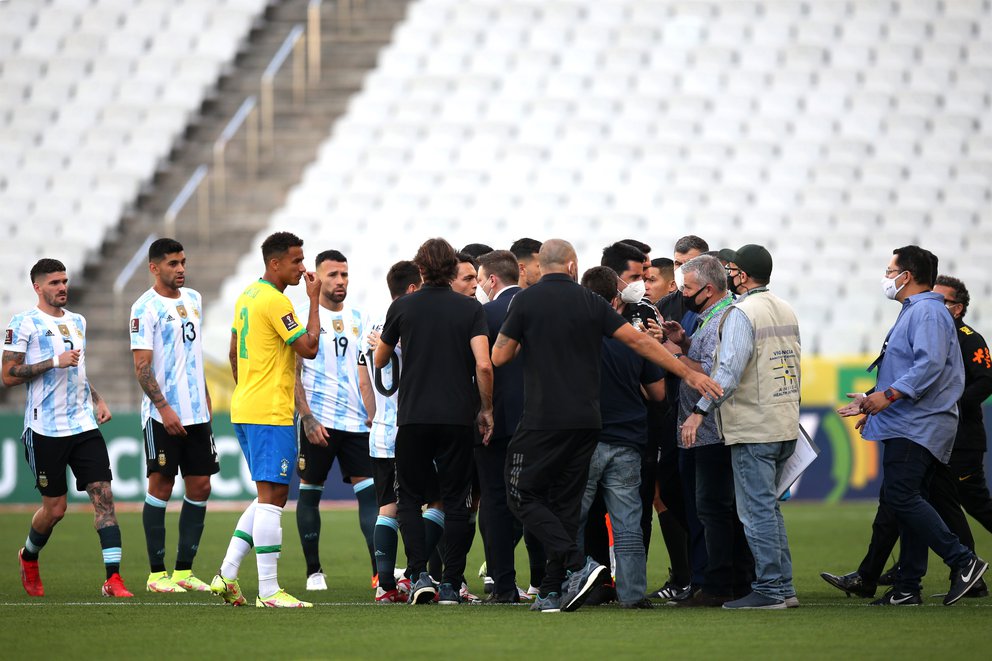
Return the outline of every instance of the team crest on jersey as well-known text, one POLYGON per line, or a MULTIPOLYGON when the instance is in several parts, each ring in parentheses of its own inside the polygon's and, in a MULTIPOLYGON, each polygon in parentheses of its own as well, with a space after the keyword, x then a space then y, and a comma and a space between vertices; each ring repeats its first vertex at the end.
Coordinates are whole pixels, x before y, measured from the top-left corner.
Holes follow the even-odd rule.
POLYGON ((14 334, 13 329, 7 328, 5 332, 5 344, 9 345, 13 345, 13 340, 14 334))
POLYGON ((289 313, 280 318, 287 331, 292 331, 298 327, 299 325, 295 318, 293 313, 289 313))
POLYGON ((71 340, 71 336, 69 328, 66 324, 58 324, 58 328, 63 338, 67 340, 71 340))
POLYGON ((344 332, 344 324, 343 320, 339 319, 332 319, 332 326, 335 332, 340 333, 344 332))
POLYGON ((157 461, 159 466, 163 467, 166 465, 167 461, 164 451, 159 451, 157 461))
POLYGON ((351 330, 354 337, 357 339, 359 336, 360 329, 357 323, 356 323, 351 326, 351 330))
POLYGON ((38 483, 41 488, 44 488, 48 486, 49 482, 46 474, 40 473, 38 477, 38 483))
POLYGON ((288 473, 289 465, 290 465, 288 459, 282 458, 280 466, 281 470, 280 475, 282 477, 287 477, 288 473))
POLYGON ((306 458, 301 455, 298 459, 298 467, 300 471, 304 471, 306 468, 306 458))
POLYGON ((178 304, 176 307, 177 312, 182 319, 187 319, 188 314, 183 304, 178 304))
POLYGON ((140 318, 132 318, 130 321, 130 333, 138 333, 140 330, 140 318))

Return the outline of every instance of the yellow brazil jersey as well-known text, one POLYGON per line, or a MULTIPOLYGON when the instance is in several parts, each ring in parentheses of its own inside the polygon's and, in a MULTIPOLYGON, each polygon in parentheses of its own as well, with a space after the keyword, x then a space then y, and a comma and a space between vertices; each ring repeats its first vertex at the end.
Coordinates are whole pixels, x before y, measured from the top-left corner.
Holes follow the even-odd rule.
POLYGON ((233 423, 269 425, 292 425, 294 412, 295 354, 290 345, 307 331, 296 316, 289 298, 266 280, 261 279, 247 287, 237 300, 232 332, 236 334, 238 380, 231 401, 231 419, 233 423))

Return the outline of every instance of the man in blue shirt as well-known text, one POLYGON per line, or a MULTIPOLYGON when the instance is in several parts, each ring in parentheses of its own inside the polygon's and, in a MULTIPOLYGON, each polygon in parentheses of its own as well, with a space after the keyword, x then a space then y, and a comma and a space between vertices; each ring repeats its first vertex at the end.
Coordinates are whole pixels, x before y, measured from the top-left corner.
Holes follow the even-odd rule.
POLYGON ((927 569, 927 547, 932 548, 952 570, 952 585, 943 601, 946 606, 957 602, 981 577, 989 565, 960 542, 926 499, 937 461, 946 464, 951 456, 958 420, 958 401, 965 387, 963 362, 953 320, 945 308, 943 296, 932 291, 937 271, 937 257, 916 245, 895 249, 882 281, 883 293, 903 306, 886 339, 880 355, 868 370, 878 369, 876 387, 871 394, 856 397, 854 402, 838 411, 843 416, 863 415, 856 424, 865 439, 883 442, 883 482, 879 501, 894 512, 899 524, 901 543, 898 575, 892 588, 873 605, 920 605, 921 579, 927 569))

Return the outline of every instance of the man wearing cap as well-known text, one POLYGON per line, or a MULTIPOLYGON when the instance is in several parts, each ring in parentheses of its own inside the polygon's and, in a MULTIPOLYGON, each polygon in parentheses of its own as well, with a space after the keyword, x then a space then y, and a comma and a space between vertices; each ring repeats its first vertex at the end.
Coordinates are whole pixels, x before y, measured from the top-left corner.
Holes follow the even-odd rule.
POLYGON ((773 260, 765 247, 749 243, 736 251, 722 251, 720 256, 728 261, 727 271, 739 296, 720 321, 714 378, 724 389, 724 395, 716 400, 700 398, 681 428, 682 443, 692 446, 703 418, 716 408, 717 425, 726 445, 730 447, 738 514, 755 560, 755 578, 749 595, 723 604, 724 609, 783 609, 797 604, 793 585, 791 557, 776 487, 786 461, 793 453, 798 435, 800 390, 800 338, 797 318, 790 305, 768 290, 773 260))

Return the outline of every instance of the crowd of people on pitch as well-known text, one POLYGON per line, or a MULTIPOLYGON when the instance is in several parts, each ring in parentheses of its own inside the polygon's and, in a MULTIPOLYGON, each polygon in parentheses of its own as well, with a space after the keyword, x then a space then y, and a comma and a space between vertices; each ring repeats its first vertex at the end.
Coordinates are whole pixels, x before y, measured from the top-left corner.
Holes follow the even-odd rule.
MULTIPOLYGON (((348 304, 348 258, 336 249, 319 252, 308 271, 301 240, 289 232, 276 232, 263 242, 264 276, 246 287, 235 306, 229 347, 234 389, 230 416, 259 495, 240 516, 220 568, 209 583, 192 573, 217 460, 211 428, 212 406, 203 373, 200 294, 185 286, 186 258, 181 243, 161 238, 148 250, 153 286, 134 303, 128 330, 142 404, 148 483, 143 519, 150 570, 145 589, 154 592, 210 591, 236 607, 247 603, 238 580, 240 564, 252 549, 259 567, 258 607, 311 607, 280 587, 281 520, 294 470, 301 481, 296 516, 310 592, 328 589, 319 553, 321 493, 333 462, 354 490, 377 603, 450 604, 484 601, 469 592, 465 561, 478 529, 484 548, 485 603, 528 603, 534 611, 557 612, 616 601, 621 608, 646 609, 658 601, 681 608, 780 609, 799 607, 781 504, 789 495, 785 469, 800 440, 801 348, 798 318, 790 305, 772 292, 773 256, 760 244, 714 251, 697 235, 678 239, 671 258, 651 258, 648 244, 629 238, 603 248, 600 265, 581 271, 568 241, 519 239, 505 251, 474 243, 457 252, 444 238, 427 239, 411 260, 394 263, 385 277, 392 304, 375 318, 348 304), (166 508, 179 471, 185 483, 174 572, 165 570, 166 508), (671 566, 666 584, 649 593, 646 563, 656 513, 671 566), (530 561, 527 589, 519 585, 513 557, 522 538, 530 561), (310 304, 297 312, 284 291, 303 281, 310 304), (399 537, 407 558, 397 562, 399 537)), ((983 468, 986 441, 980 406, 992 392, 992 358, 982 336, 963 322, 970 300, 965 283, 937 273, 938 258, 916 245, 894 249, 882 280, 882 294, 902 307, 870 371, 876 371, 877 385, 837 411, 854 417, 864 439, 883 443, 883 482, 868 554, 856 572, 821 577, 848 594, 873 598, 879 584, 892 586, 874 605, 919 605, 929 548, 951 569, 945 604, 988 595, 964 509, 992 531, 992 505, 983 468), (899 538, 899 564, 883 574, 884 563, 899 538)), ((107 572, 104 595, 131 597, 120 577, 121 543, 110 490, 109 460, 98 428, 111 414, 84 374, 85 319, 65 309, 69 281, 61 263, 46 258, 30 272, 39 306, 12 319, 4 343, 3 382, 27 385, 24 449, 43 499, 18 558, 27 594, 44 595, 37 558, 66 509, 66 467, 92 499, 107 572)))

